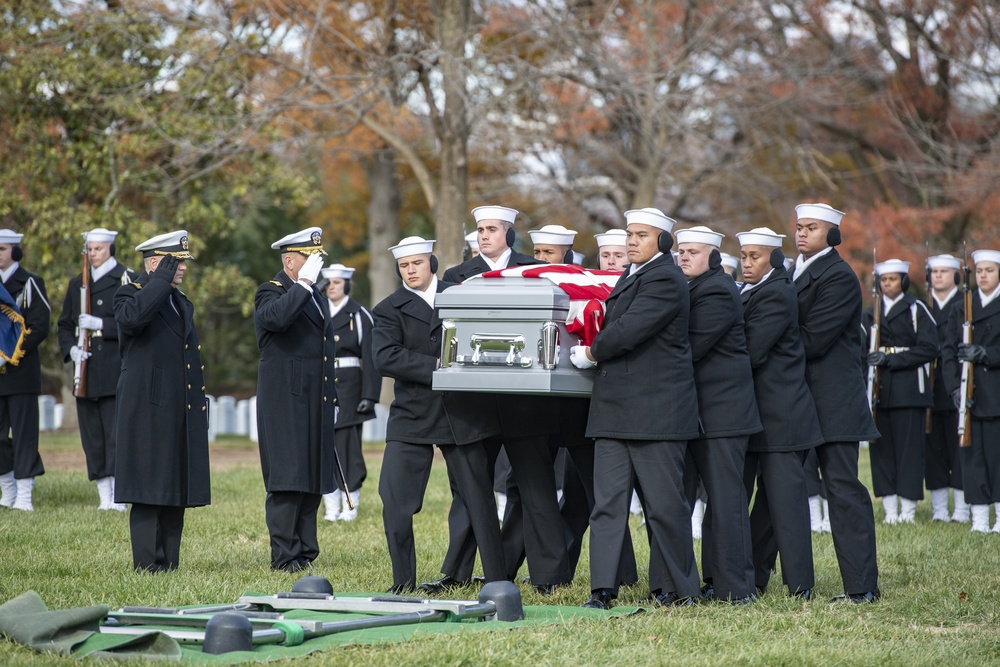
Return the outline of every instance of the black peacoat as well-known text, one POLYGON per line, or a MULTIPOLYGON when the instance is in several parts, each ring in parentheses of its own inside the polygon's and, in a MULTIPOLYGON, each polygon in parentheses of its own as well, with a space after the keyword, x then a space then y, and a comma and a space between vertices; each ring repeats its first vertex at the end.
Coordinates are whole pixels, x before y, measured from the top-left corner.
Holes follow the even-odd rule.
MULTIPOLYGON (((118 379, 120 374, 121 360, 118 343, 118 328, 114 317, 113 298, 118 288, 135 280, 138 275, 119 263, 97 281, 91 280, 89 288, 89 314, 103 319, 103 329, 91 335, 90 346, 91 356, 86 363, 86 396, 90 398, 107 397, 116 395, 118 379)), ((78 343, 77 326, 81 308, 82 275, 78 275, 70 280, 58 323, 58 341, 64 362, 70 361, 70 349, 78 343)))
POLYGON ((313 494, 329 493, 337 489, 334 435, 338 400, 335 381, 335 346, 333 324, 329 315, 328 300, 314 287, 306 288, 281 271, 273 280, 260 285, 255 295, 254 322, 260 355, 257 400, 258 440, 264 485, 267 492, 299 492, 313 494))
POLYGON ((17 305, 24 319, 24 336, 22 346, 24 355, 16 366, 8 362, 0 368, 0 396, 41 393, 41 360, 39 347, 49 333, 51 308, 42 278, 19 267, 3 285, 17 305))
POLYGON ((748 435, 762 430, 754 392, 753 377, 748 351, 738 289, 732 278, 720 266, 708 270, 688 283, 690 300, 689 337, 703 438, 721 438, 748 435))
MULTIPOLYGON (((491 270, 481 255, 460 264, 447 269, 443 275, 443 281, 450 283, 460 283, 469 278, 491 270)), ((506 268, 520 266, 543 264, 546 263, 526 255, 512 250, 506 268)))
POLYGON ((957 308, 961 318, 963 305, 962 293, 957 288, 943 306, 939 306, 936 300, 932 299, 931 312, 932 316, 936 322, 939 348, 937 361, 933 364, 934 376, 934 412, 955 412, 956 408, 947 388, 943 373, 943 364, 941 360, 942 351, 949 333, 949 323, 952 310, 957 308))
POLYGON ((623 273, 605 303, 606 313, 602 329, 591 346, 591 354, 598 362, 588 419, 587 436, 593 438, 652 440, 687 440, 698 437, 698 408, 688 336, 689 292, 685 277, 667 253, 646 264, 637 275, 631 266, 623 273))
MULTIPOLYGON (((993 300, 984 309, 978 289, 973 288, 972 297, 972 336, 973 344, 985 347, 988 357, 989 365, 975 364, 973 368, 974 402, 971 412, 976 419, 991 419, 1000 417, 1000 298, 993 300)), ((957 360, 957 347, 962 341, 962 327, 964 320, 964 307, 955 307, 950 313, 948 332, 942 351, 943 372, 946 386, 950 394, 960 387, 962 363, 957 360)))
MULTIPOLYGON (((441 321, 437 309, 433 309, 416 293, 400 287, 373 308, 375 322, 372 339, 373 354, 377 370, 382 376, 394 379, 394 399, 391 405, 386 430, 386 440, 418 444, 472 444, 500 434, 495 396, 487 394, 474 394, 466 392, 441 392, 432 390, 432 375, 439 362, 441 321)), ((441 292, 454 284, 438 280, 437 293, 441 292)))
POLYGON ((854 442, 877 440, 879 436, 868 404, 862 360, 864 352, 861 322, 862 300, 860 284, 856 274, 832 247, 827 254, 817 258, 794 279, 798 299, 800 332, 806 355, 806 380, 814 399, 825 442, 854 442))
POLYGON ((182 507, 204 506, 210 504, 210 481, 207 409, 203 368, 191 302, 165 278, 154 273, 141 273, 136 281, 118 288, 113 300, 122 364, 117 389, 117 444, 115 474, 116 480, 115 494, 117 502, 182 507))
MULTIPOLYGON (((884 408, 931 407, 933 403, 933 394, 925 365, 937 358, 939 348, 936 324, 924 304, 911 295, 905 295, 885 313, 883 298, 879 298, 877 304, 882 310, 880 328, 880 347, 886 349, 889 365, 880 368, 878 406, 884 408), (904 351, 892 351, 900 348, 909 348, 904 351), (914 318, 917 324, 914 330, 914 318)), ((873 311, 870 307, 865 311, 862 322, 865 332, 869 337, 873 319, 873 311)))
POLYGON ((757 404, 764 430, 751 436, 748 452, 784 452, 806 450, 822 443, 823 439, 813 398, 805 381, 805 354, 799 331, 797 295, 783 267, 777 267, 762 283, 741 293, 743 315, 757 404))
POLYGON ((375 417, 375 413, 357 414, 358 403, 364 398, 378 403, 381 387, 381 379, 375 367, 372 351, 372 338, 373 320, 370 312, 348 296, 347 301, 332 319, 333 331, 337 357, 360 359, 361 366, 336 367, 335 372, 335 380, 339 410, 335 428, 340 428, 358 425, 375 417))

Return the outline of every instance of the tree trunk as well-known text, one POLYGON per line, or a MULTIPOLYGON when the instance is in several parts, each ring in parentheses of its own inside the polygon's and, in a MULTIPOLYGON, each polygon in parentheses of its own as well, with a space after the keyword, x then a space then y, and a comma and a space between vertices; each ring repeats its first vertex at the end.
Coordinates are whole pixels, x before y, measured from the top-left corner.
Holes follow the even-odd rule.
POLYGON ((387 249, 399 242, 399 214, 401 203, 401 196, 396 175, 396 152, 390 148, 384 148, 362 161, 368 182, 370 198, 367 208, 369 245, 370 249, 369 274, 371 294, 371 305, 378 303, 398 287, 399 281, 394 270, 392 257, 387 249))

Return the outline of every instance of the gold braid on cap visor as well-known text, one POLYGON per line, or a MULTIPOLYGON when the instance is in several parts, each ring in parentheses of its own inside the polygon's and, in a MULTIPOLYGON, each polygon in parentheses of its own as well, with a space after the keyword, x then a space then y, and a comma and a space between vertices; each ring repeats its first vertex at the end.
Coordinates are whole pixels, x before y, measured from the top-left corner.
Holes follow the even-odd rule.
POLYGON ((281 248, 281 252, 285 253, 290 252, 296 252, 307 255, 312 254, 320 254, 324 256, 328 254, 321 246, 300 246, 298 247, 292 246, 281 248))
POLYGON ((187 250, 175 251, 153 250, 151 256, 172 256, 178 259, 187 260, 195 260, 194 256, 187 250))

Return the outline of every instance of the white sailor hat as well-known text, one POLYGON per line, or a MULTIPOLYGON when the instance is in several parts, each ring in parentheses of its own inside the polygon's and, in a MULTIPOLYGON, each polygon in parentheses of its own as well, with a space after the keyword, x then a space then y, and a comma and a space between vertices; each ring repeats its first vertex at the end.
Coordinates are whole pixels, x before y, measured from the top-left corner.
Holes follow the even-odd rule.
POLYGON ((763 227, 759 227, 746 232, 742 232, 735 234, 741 246, 750 245, 777 247, 782 247, 782 240, 786 236, 782 234, 778 234, 769 228, 763 227))
POLYGON ((739 258, 724 252, 720 253, 721 257, 722 265, 730 268, 736 270, 739 266, 739 258))
POLYGON ((874 266, 876 274, 880 276, 886 274, 896 273, 903 274, 908 274, 910 265, 911 263, 898 259, 893 258, 879 263, 874 266))
POLYGON ((271 245, 271 248, 278 250, 283 253, 296 252, 303 254, 320 254, 324 256, 327 254, 322 245, 322 229, 318 227, 311 227, 306 229, 290 234, 282 238, 271 245))
POLYGON ((178 230, 153 237, 136 246, 135 250, 142 253, 143 258, 155 256, 172 256, 182 260, 191 260, 195 257, 190 253, 188 235, 187 230, 178 230))
POLYGON ((644 224, 669 232, 671 231, 676 223, 674 219, 668 217, 657 208, 648 207, 646 208, 629 210, 624 213, 627 224, 644 224))
POLYGON ((956 270, 961 269, 961 261, 959 258, 946 254, 934 256, 927 258, 927 266, 932 269, 937 268, 948 268, 956 270))
POLYGON ((561 225, 546 225, 538 230, 532 230, 528 232, 533 244, 572 245, 574 237, 578 232, 570 230, 561 225))
POLYGON ((626 246, 627 234, 626 230, 614 229, 606 232, 594 235, 599 248, 607 246, 626 246))
POLYGON ((15 232, 9 229, 0 229, 0 243, 7 244, 19 244, 24 235, 15 232))
POLYGON ((426 240, 419 236, 411 236, 403 239, 395 246, 388 248, 395 259, 415 255, 432 253, 435 240, 426 240))
POLYGON ((795 258, 785 258, 783 262, 783 266, 786 271, 790 269, 791 269, 795 262, 795 258))
POLYGON ((471 249, 478 249, 479 246, 478 241, 478 231, 473 231, 464 236, 466 242, 471 249))
POLYGON ((102 243, 113 243, 118 232, 99 227, 86 232, 82 233, 85 242, 102 243))
POLYGON ((700 243, 709 245, 717 248, 721 246, 721 242, 725 235, 713 231, 707 227, 703 226, 697 226, 691 228, 680 230, 674 234, 678 246, 684 243, 700 243))
POLYGON ((344 265, 339 263, 335 263, 325 268, 321 269, 322 276, 327 279, 351 279, 355 271, 355 268, 349 268, 344 265))
POLYGON ((483 220, 498 220, 513 224, 518 211, 514 209, 497 205, 486 205, 474 208, 471 212, 477 223, 483 220))
POLYGON ((842 217, 846 214, 823 203, 809 203, 807 204, 800 204, 795 207, 797 220, 806 219, 814 219, 829 222, 839 227, 842 217))
POLYGON ((987 249, 982 249, 971 252, 973 263, 977 263, 984 261, 992 262, 1000 265, 1000 251, 987 249))

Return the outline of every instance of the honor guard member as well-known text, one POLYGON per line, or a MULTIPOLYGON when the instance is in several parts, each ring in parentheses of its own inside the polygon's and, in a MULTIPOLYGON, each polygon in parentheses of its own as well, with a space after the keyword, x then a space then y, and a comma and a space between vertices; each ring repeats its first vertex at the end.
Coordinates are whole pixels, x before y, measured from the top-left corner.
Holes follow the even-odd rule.
POLYGON ((63 360, 79 365, 85 361, 85 395, 75 397, 81 440, 85 455, 89 480, 95 481, 99 495, 99 510, 127 511, 127 506, 114 502, 116 393, 122 363, 118 345, 118 329, 114 318, 113 297, 118 288, 135 280, 137 274, 115 260, 115 238, 118 232, 100 228, 83 233, 90 273, 87 292, 88 302, 87 314, 82 312, 81 303, 82 274, 70 279, 58 325, 58 338, 63 360), (80 347, 81 333, 89 338, 89 352, 80 347))
POLYGON ((155 572, 177 569, 185 508, 210 505, 210 479, 207 404, 200 346, 193 319, 194 307, 180 289, 190 255, 187 231, 181 230, 153 237, 135 248, 143 255, 144 271, 134 282, 120 286, 114 294, 113 307, 118 328, 121 369, 117 389, 115 502, 130 503, 130 531, 134 569, 155 572))
POLYGON ((47 296, 43 279, 19 266, 24 253, 20 245, 23 235, 4 228, 0 233, 0 278, 4 287, 13 299, 24 320, 22 347, 24 354, 16 365, 0 357, 0 490, 0 506, 27 511, 33 511, 32 495, 35 477, 45 473, 38 451, 39 425, 38 398, 41 392, 41 361, 39 346, 48 335, 51 308, 47 296))
POLYGON ((477 223, 477 240, 480 254, 467 261, 446 270, 443 276, 445 282, 459 283, 471 277, 489 271, 511 267, 538 264, 539 262, 526 255, 513 250, 514 238, 514 223, 518 210, 496 205, 488 205, 475 208, 471 212, 477 223))
POLYGON ((343 469, 351 502, 349 507, 344 493, 338 489, 324 495, 325 521, 351 521, 357 517, 360 490, 367 473, 362 451, 362 423, 375 417, 374 409, 380 394, 381 380, 375 368, 371 347, 373 321, 370 312, 349 296, 354 269, 335 263, 321 271, 325 283, 325 290, 334 332, 333 337, 336 349, 334 382, 336 386, 339 410, 335 428, 335 440, 338 458, 343 469))
POLYGON ((650 573, 650 592, 661 605, 681 604, 699 594, 699 588, 690 527, 690 506, 684 492, 683 475, 687 440, 698 437, 698 408, 688 335, 689 293, 684 275, 670 257, 672 219, 649 209, 626 212, 629 265, 607 299, 604 325, 590 346, 573 346, 570 359, 579 369, 597 365, 586 436, 595 438, 595 504, 590 523, 591 594, 584 607, 603 609, 610 607, 617 594, 621 554, 628 522, 633 475, 644 492, 646 527, 661 556, 664 571, 656 582, 650 573))
POLYGON ((598 245, 599 269, 621 273, 628 263, 626 242, 627 234, 625 230, 614 229, 603 233, 594 235, 598 245))
MULTIPOLYGON (((958 412, 946 388, 940 356, 932 363, 934 396, 934 406, 930 415, 930 430, 927 434, 925 454, 925 482, 931 498, 933 515, 932 521, 969 523, 970 509, 964 498, 958 439, 958 412), (948 511, 948 487, 953 490, 954 509, 950 517, 948 511)), ((961 260, 950 255, 939 255, 928 258, 927 264, 930 280, 932 299, 930 305, 931 313, 937 325, 939 348, 944 346, 948 332, 948 324, 952 308, 963 309, 963 300, 959 296, 958 286, 961 281, 961 260)))
POLYGON ((500 434, 494 408, 482 410, 483 396, 432 390, 432 374, 439 364, 441 319, 434 305, 435 295, 451 285, 436 278, 437 260, 432 254, 434 241, 409 236, 391 249, 403 285, 374 307, 372 347, 376 367, 382 376, 394 379, 394 399, 390 407, 379 490, 383 505, 383 521, 393 572, 392 593, 411 591, 416 587, 416 561, 412 517, 420 511, 433 460, 433 445, 439 446, 468 515, 487 581, 506 579, 500 533, 492 491, 492 475, 484 441, 500 434))
POLYGON ((473 259, 481 254, 478 241, 478 230, 471 231, 464 237, 467 245, 468 258, 473 259))
POLYGON ((724 272, 735 279, 740 265, 740 260, 738 257, 725 253, 720 252, 721 264, 724 272))
POLYGON ((994 369, 1000 362, 1000 258, 1000 250, 977 250, 972 253, 977 285, 971 296, 972 344, 962 343, 962 326, 965 320, 964 307, 952 310, 942 355, 945 381, 956 405, 965 398, 961 393, 962 362, 972 363, 973 394, 970 409, 971 445, 961 448, 961 464, 965 499, 971 507, 972 531, 1000 533, 1000 411, 1000 378, 994 369), (991 532, 989 518, 991 502, 996 504, 996 519, 991 532))
MULTIPOLYGON (((909 263, 898 259, 891 259, 874 266, 880 283, 881 298, 872 306, 881 308, 880 348, 867 354, 867 365, 880 367, 879 393, 877 398, 876 425, 881 436, 869 446, 874 496, 881 497, 885 514, 884 523, 915 523, 916 503, 923 498, 926 409, 934 404, 928 371, 929 363, 935 359, 939 349, 936 324, 925 304, 906 292, 909 286, 909 263)), ((862 321, 868 337, 874 320, 873 310, 867 310, 862 321)))
POLYGON ((783 265, 782 242, 783 236, 766 227, 736 234, 741 246, 741 265, 745 281, 740 294, 754 389, 763 430, 750 436, 743 474, 747 501, 756 495, 750 518, 756 588, 762 592, 766 588, 774 565, 773 554, 780 553, 783 580, 792 594, 809 600, 814 584, 814 575, 807 487, 803 466, 807 452, 823 441, 814 402, 805 380, 805 354, 799 330, 796 292, 783 265))
POLYGON ((862 305, 861 288, 857 276, 835 249, 841 239, 839 224, 844 214, 825 204, 801 204, 796 207, 796 245, 798 250, 793 281, 797 291, 800 331, 806 354, 806 379, 815 402, 825 443, 815 448, 828 496, 831 530, 845 592, 833 600, 860 603, 876 601, 879 596, 874 519, 870 495, 858 477, 859 442, 879 438, 868 404, 862 366, 864 355, 860 324, 862 305))
POLYGON ((254 321, 260 356, 257 403, 259 449, 266 496, 265 516, 270 538, 271 569, 295 573, 310 566, 320 553, 317 535, 317 514, 322 494, 332 492, 339 484, 334 436, 338 402, 336 383, 334 327, 327 298, 315 287, 323 264, 322 229, 313 227, 287 235, 270 246, 280 252, 282 269, 273 280, 260 285, 255 295, 254 321))
POLYGON ((755 596, 748 508, 743 488, 744 465, 750 435, 762 431, 757 407, 738 289, 730 276, 723 271, 719 249, 723 235, 702 225, 676 232, 681 269, 687 279, 690 293, 689 336, 701 426, 699 437, 688 442, 688 500, 693 505, 695 497, 694 479, 700 476, 707 494, 707 507, 703 527, 703 578, 714 599, 739 603, 750 602, 755 596))
POLYGON ((551 264, 577 264, 572 248, 573 241, 577 232, 566 228, 561 225, 545 225, 541 229, 529 231, 533 246, 533 255, 535 260, 551 264))

